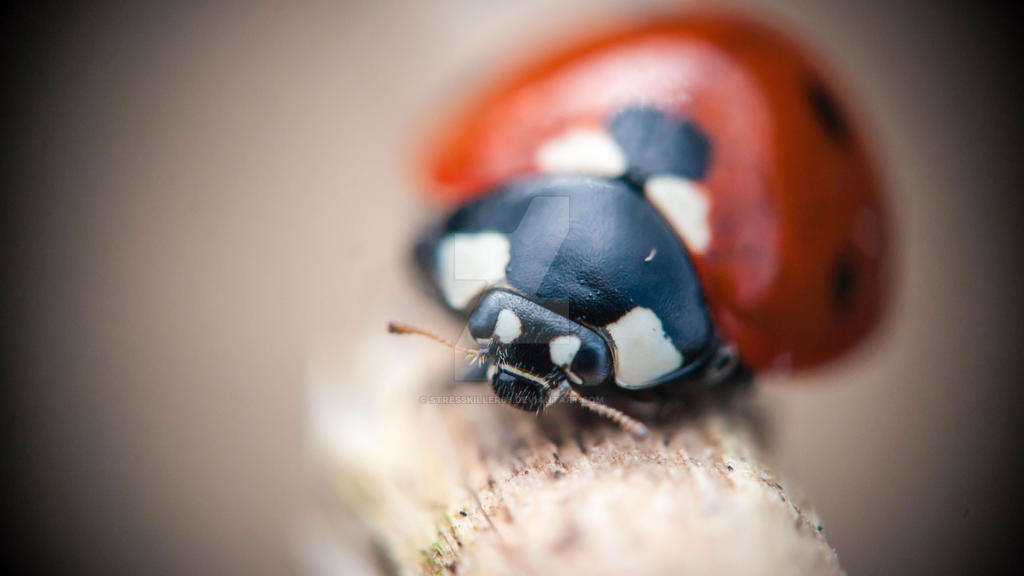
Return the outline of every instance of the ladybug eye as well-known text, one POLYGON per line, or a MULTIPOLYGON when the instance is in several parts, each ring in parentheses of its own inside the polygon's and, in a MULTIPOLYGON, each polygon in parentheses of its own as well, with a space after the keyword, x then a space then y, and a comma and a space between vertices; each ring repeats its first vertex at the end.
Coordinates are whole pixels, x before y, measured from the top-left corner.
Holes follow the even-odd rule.
POLYGON ((849 135, 848 128, 843 116, 831 95, 819 81, 811 81, 807 87, 807 96, 817 118, 829 136, 840 142, 845 142, 849 135))
POLYGON ((833 265, 830 282, 831 295, 836 308, 839 312, 844 312, 852 305, 857 288, 857 276, 855 264, 851 255, 847 253, 838 257, 833 265))

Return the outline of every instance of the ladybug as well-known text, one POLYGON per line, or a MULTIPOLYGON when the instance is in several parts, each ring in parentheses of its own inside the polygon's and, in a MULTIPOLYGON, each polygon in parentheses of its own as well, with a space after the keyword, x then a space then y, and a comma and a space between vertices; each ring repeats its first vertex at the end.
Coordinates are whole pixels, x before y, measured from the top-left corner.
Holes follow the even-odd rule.
MULTIPOLYGON (((787 37, 756 20, 717 11, 697 11, 624 24, 530 62, 490 88, 444 124, 425 154, 429 197, 457 208, 417 245, 417 260, 443 303, 467 319, 476 348, 455 347, 484 364, 496 395, 517 407, 537 412, 561 398, 574 401, 612 418, 639 436, 645 427, 619 411, 589 399, 591 392, 637 394, 656 389, 694 389, 746 373, 807 368, 828 362, 858 344, 881 319, 884 304, 887 237, 880 182, 860 133, 823 68, 787 37)), ((392 332, 427 334, 415 328, 392 324, 392 332)))

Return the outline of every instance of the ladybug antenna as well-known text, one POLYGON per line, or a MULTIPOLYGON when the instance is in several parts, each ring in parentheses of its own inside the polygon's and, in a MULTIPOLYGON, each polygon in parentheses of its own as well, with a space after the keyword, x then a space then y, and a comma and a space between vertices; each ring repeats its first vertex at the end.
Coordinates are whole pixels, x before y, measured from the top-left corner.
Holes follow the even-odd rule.
POLYGON ((562 395, 572 402, 590 411, 610 419, 638 439, 646 437, 648 433, 647 427, 637 420, 614 408, 605 404, 588 399, 583 396, 565 382, 563 382, 562 389, 562 395))
POLYGON ((388 327, 388 332, 393 334, 406 335, 417 335, 422 336, 439 343, 453 350, 464 354, 468 357, 474 360, 481 361, 485 358, 485 353, 458 345, 448 341, 433 333, 419 328, 404 324, 393 322, 389 322, 388 327))

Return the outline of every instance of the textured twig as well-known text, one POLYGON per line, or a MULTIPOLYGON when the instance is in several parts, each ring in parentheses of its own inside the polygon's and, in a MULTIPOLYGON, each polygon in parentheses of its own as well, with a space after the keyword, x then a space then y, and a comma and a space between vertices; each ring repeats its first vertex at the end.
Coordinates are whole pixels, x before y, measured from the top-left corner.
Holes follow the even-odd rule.
POLYGON ((331 467, 328 473, 348 509, 363 522, 392 567, 403 573, 530 574, 668 574, 841 574, 835 553, 825 539, 817 515, 791 495, 778 475, 766 464, 758 447, 755 421, 744 398, 729 403, 709 402, 653 426, 647 439, 636 440, 622 430, 571 405, 556 405, 540 418, 488 401, 487 386, 467 385, 443 392, 417 392, 408 403, 401 399, 423 379, 406 363, 393 367, 377 389, 384 401, 361 407, 362 418, 343 413, 334 416, 349 420, 348 434, 366 434, 365 446, 350 438, 335 439, 324 454, 331 467))

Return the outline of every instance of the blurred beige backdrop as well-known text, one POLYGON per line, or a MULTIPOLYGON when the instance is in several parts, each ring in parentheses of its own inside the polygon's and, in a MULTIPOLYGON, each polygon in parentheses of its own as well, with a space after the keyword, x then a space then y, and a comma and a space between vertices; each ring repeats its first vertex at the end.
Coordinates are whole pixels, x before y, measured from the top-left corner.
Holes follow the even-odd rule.
MULTIPOLYGON (((8 119, 5 171, 12 175, 5 256, 14 272, 5 306, 12 374, 7 427, 19 498, 13 506, 26 520, 15 541, 57 567, 114 572, 164 567, 173 573, 282 573, 308 569, 305 440, 309 370, 318 357, 346 358, 356 341, 391 317, 441 323, 445 317, 412 289, 405 256, 414 231, 432 215, 419 201, 408 171, 412 141, 434 109, 490 73, 492 63, 587 20, 649 8, 642 2, 446 2, 232 3, 156 8, 130 4, 46 13, 27 42, 8 119)), ((855 88, 887 167, 900 243, 898 290, 889 324, 873 343, 842 363, 786 384, 769 380, 759 390, 773 417, 772 447, 781 468, 811 495, 845 566, 852 574, 948 573, 975 567, 1002 544, 995 528, 1019 508, 1011 503, 1016 362, 1021 341, 1015 188, 1010 162, 1021 150, 1011 106, 1018 69, 1002 69, 999 39, 982 11, 924 2, 778 0, 750 3, 776 16, 825 53, 855 88)))

